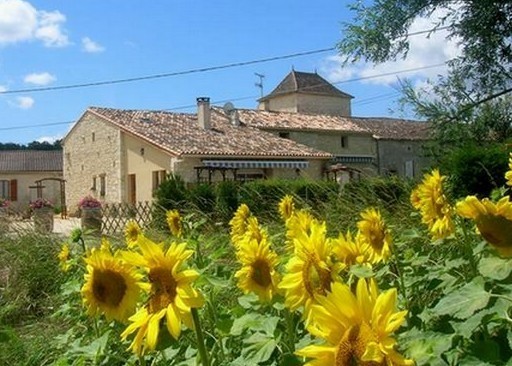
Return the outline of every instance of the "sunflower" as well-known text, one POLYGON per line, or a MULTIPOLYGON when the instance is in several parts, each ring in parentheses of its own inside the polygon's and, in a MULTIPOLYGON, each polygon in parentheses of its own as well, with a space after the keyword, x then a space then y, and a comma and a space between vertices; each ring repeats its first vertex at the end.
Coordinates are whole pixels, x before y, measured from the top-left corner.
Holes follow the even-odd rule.
POLYGON ((311 233, 311 226, 319 222, 312 216, 310 212, 304 210, 294 211, 294 212, 290 218, 286 222, 286 229, 287 247, 290 249, 295 250, 294 245, 294 240, 305 233, 307 234, 311 233))
POLYGON ((285 222, 293 215, 295 207, 294 206, 294 201, 292 196, 290 195, 285 195, 280 202, 278 206, 279 212, 282 218, 285 222))
POLYGON ((396 340, 390 335, 398 329, 405 319, 407 311, 396 312, 397 292, 394 288, 380 294, 373 278, 368 282, 364 279, 360 279, 357 284, 355 296, 347 285, 339 283, 333 283, 331 292, 325 297, 319 298, 319 304, 311 307, 311 321, 308 326, 308 330, 311 334, 324 340, 325 344, 308 346, 296 352, 300 356, 313 359, 304 364, 313 366, 378 365, 413 365, 414 361, 406 359, 395 350, 396 340))
POLYGON ((359 231, 358 236, 358 240, 369 244, 372 249, 372 261, 375 263, 388 259, 390 255, 390 249, 392 241, 390 233, 385 224, 381 216, 379 211, 371 208, 364 211, 360 214, 362 218, 357 224, 359 231))
POLYGON ((447 177, 441 175, 437 169, 428 174, 425 174, 423 181, 411 194, 411 204, 420 211, 422 218, 422 222, 427 225, 431 234, 434 239, 440 239, 445 238, 450 235, 456 230, 452 219, 453 213, 453 209, 446 197, 443 190, 443 183, 447 177))
POLYGON ((251 214, 249 208, 246 204, 241 204, 236 211, 233 216, 229 223, 231 229, 230 231, 231 241, 236 247, 245 234, 247 227, 247 221, 251 214))
POLYGON ((129 220, 126 225, 125 228, 124 235, 125 233, 125 238, 128 248, 132 248, 136 245, 138 237, 142 235, 142 231, 140 227, 136 221, 134 220, 129 220))
POLYGON ((277 287, 279 280, 279 275, 276 269, 279 261, 276 253, 272 251, 266 237, 261 240, 251 239, 241 241, 237 255, 238 259, 243 267, 234 274, 238 281, 238 287, 245 293, 253 292, 258 296, 260 301, 265 302, 271 301, 272 297, 277 291, 277 287))
POLYGON ((61 248, 60 252, 58 253, 59 265, 60 269, 64 272, 66 272, 71 268, 70 259, 70 249, 68 244, 64 243, 61 248))
POLYGON ((140 355, 146 350, 153 350, 157 345, 161 319, 165 317, 167 330, 175 340, 181 335, 181 324, 184 323, 188 328, 193 328, 193 323, 191 315, 191 308, 201 307, 203 303, 202 295, 192 287, 192 283, 200 275, 194 270, 183 268, 186 260, 193 254, 193 250, 186 250, 186 243, 172 243, 165 252, 163 244, 156 244, 143 236, 139 239, 138 244, 141 254, 132 252, 124 252, 123 256, 129 263, 141 267, 147 273, 151 288, 150 297, 146 306, 142 308, 128 320, 132 322, 121 335, 124 340, 133 332, 138 332, 130 346, 131 350, 140 355))
POLYGON ((512 257, 512 205, 508 196, 501 198, 496 204, 486 198, 480 200, 474 196, 468 196, 462 201, 457 203, 456 208, 457 213, 462 217, 472 219, 475 223, 479 232, 485 240, 495 248, 502 256, 512 257))
POLYGON ((81 292, 84 304, 88 309, 88 315, 94 316, 103 312, 108 320, 116 319, 114 320, 124 321, 134 312, 141 290, 144 286, 140 281, 143 276, 136 272, 133 266, 123 261, 119 255, 112 255, 109 250, 93 249, 85 259, 87 266, 87 272, 84 277, 85 283, 82 288, 81 292))
POLYGON ((166 218, 168 226, 170 230, 171 234, 178 238, 182 236, 183 227, 182 222, 182 218, 178 210, 170 210, 166 212, 166 218))
POLYGON ((338 273, 341 268, 342 263, 335 263, 331 260, 332 248, 332 244, 330 239, 326 238, 326 229, 325 222, 321 223, 314 221, 311 226, 310 233, 304 232, 294 240, 295 252, 286 265, 287 274, 283 278, 278 288, 285 290, 285 305, 293 311, 304 305, 306 312, 306 318, 310 305, 317 301, 318 297, 326 295, 331 290, 331 285, 338 277, 338 273))
POLYGON ((506 185, 507 184, 508 186, 512 186, 512 153, 510 153, 509 156, 509 169, 505 174, 505 179, 507 179, 506 185))
POLYGON ((268 234, 266 230, 260 226, 256 217, 250 216, 246 221, 246 230, 244 234, 238 242, 238 248, 246 241, 250 241, 254 240, 258 243, 268 239, 268 234))
POLYGON ((333 252, 339 260, 349 267, 356 264, 367 265, 371 266, 373 254, 373 250, 368 243, 361 240, 359 236, 353 236, 351 232, 347 232, 346 236, 340 233, 338 238, 333 240, 333 252))

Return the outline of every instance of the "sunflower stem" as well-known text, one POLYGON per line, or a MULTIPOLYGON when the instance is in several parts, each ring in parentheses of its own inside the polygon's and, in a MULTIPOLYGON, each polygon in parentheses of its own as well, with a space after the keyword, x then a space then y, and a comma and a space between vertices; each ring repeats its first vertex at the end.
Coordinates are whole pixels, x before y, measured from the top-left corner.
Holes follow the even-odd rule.
POLYGON ((191 308, 191 312, 194 324, 195 332, 196 332, 197 344, 201 360, 202 366, 210 366, 208 354, 206 347, 203 333, 197 308, 191 308))
POLYGON ((143 355, 139 355, 138 357, 139 361, 139 365, 142 366, 146 366, 146 361, 144 356, 143 355))

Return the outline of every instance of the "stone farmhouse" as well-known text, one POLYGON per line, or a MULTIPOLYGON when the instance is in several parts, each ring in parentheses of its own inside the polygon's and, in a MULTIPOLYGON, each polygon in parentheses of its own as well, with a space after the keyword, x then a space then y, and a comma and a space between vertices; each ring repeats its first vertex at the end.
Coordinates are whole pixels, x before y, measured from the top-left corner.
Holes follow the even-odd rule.
POLYGON ((428 137, 428 127, 426 123, 383 118, 357 118, 351 116, 350 102, 353 97, 340 91, 317 74, 292 71, 270 94, 260 99, 258 109, 236 109, 230 102, 222 108, 210 105, 209 98, 197 98, 197 113, 177 113, 165 111, 127 110, 93 107, 88 108, 63 140, 64 155, 63 172, 67 184, 66 197, 71 212, 75 202, 89 193, 106 202, 133 202, 151 200, 154 191, 170 172, 179 175, 188 183, 275 178, 295 179, 299 177, 310 179, 325 179, 332 170, 353 176, 358 175, 395 174, 412 177, 418 176, 428 163, 421 155, 421 146, 428 137))
POLYGON ((4 198, 10 200, 13 207, 21 210, 28 209, 29 202, 39 197, 43 197, 49 200, 57 206, 64 206, 63 197, 62 177, 63 167, 62 151, 56 150, 45 151, 33 150, 9 150, 5 151, 0 151, 0 198, 4 198))

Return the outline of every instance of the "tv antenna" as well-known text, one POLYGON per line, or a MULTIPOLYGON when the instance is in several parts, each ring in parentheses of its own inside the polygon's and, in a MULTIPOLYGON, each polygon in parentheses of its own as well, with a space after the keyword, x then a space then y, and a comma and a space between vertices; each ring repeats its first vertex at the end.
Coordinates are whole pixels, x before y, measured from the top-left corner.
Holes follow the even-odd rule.
POLYGON ((263 97, 263 80, 265 77, 265 75, 264 74, 256 73, 257 72, 253 73, 259 78, 259 82, 256 82, 255 85, 257 87, 260 89, 260 96, 263 97))

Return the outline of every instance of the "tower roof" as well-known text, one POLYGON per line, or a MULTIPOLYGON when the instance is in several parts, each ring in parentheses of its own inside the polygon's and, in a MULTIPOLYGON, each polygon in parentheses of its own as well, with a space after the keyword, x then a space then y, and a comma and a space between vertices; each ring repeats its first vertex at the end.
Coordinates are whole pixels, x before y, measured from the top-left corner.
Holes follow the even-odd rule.
POLYGON ((259 99, 260 102, 267 100, 279 95, 294 93, 317 94, 321 95, 334 96, 346 98, 352 98, 354 97, 339 90, 326 80, 316 73, 299 72, 294 70, 292 70, 271 93, 259 99))

